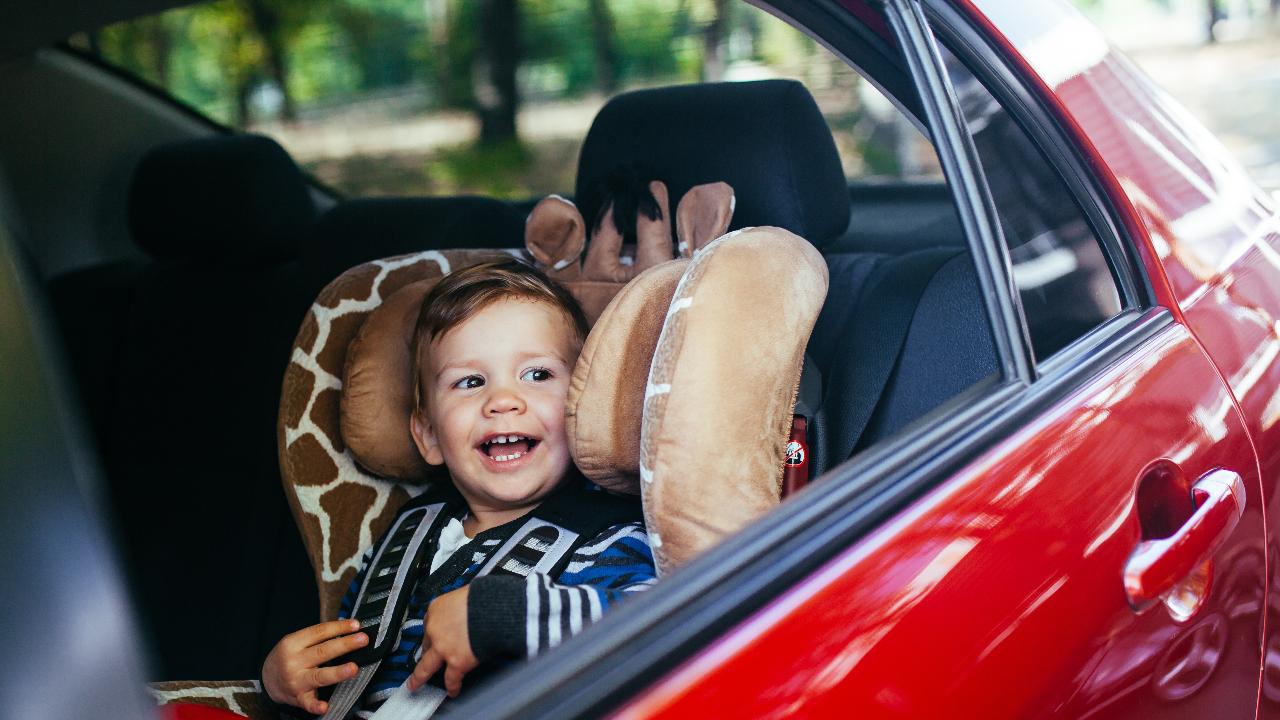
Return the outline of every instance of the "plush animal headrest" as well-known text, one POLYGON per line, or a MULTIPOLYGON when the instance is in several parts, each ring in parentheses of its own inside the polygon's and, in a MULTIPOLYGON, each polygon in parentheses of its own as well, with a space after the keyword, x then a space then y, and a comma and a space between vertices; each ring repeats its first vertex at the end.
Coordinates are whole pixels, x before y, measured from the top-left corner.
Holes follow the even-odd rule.
POLYGON ((716 83, 638 90, 613 97, 597 114, 580 153, 575 196, 586 218, 595 218, 604 202, 594 191, 616 167, 634 163, 664 180, 672 197, 680 197, 691 187, 714 180, 727 182, 737 194, 738 206, 730 230, 750 226, 777 226, 795 233, 820 248, 843 233, 849 222, 850 205, 847 183, 830 130, 811 95, 802 84, 787 79, 750 82, 716 83))
POLYGON ((317 214, 304 175, 282 147, 269 138, 253 135, 234 135, 176 142, 154 148, 142 157, 134 174, 129 196, 129 222, 136 243, 153 258, 164 259, 200 258, 277 260, 294 256, 317 214))
POLYGON ((637 211, 634 220, 634 242, 626 242, 612 204, 604 206, 597 214, 584 217, 599 217, 587 242, 587 224, 576 206, 567 199, 553 195, 540 202, 529 216, 526 232, 526 247, 535 260, 554 279, 569 288, 582 305, 589 321, 594 321, 623 286, 643 271, 670 260, 676 255, 687 258, 728 229, 736 203, 732 187, 722 182, 700 185, 687 190, 678 205, 675 227, 678 237, 676 252, 672 250, 672 229, 666 185, 661 180, 647 183, 657 211, 653 217, 637 211))
MULTIPOLYGON (((341 400, 341 435, 355 458, 366 468, 382 476, 410 481, 429 479, 440 473, 422 461, 408 432, 408 417, 413 408, 410 339, 422 300, 438 280, 439 274, 408 283, 386 298, 364 322, 348 350, 341 400)), ((585 241, 585 224, 572 204, 553 195, 535 207, 526 224, 526 247, 538 265, 569 288, 583 305, 591 322, 637 271, 672 261, 665 188, 659 182, 650 186, 663 214, 637 223, 639 240, 633 265, 621 264, 624 250, 618 230, 608 218, 595 235, 584 259, 580 259, 585 241)), ((580 435, 589 459, 579 467, 591 478, 611 488, 635 493, 641 395, 645 374, 660 325, 628 315, 618 325, 601 331, 613 341, 626 334, 628 359, 598 370, 581 381, 588 400, 584 406, 593 420, 593 433, 580 435), (628 447, 618 447, 610 440, 595 440, 603 433, 615 433, 613 423, 626 421, 631 439, 628 447), (652 337, 646 341, 636 337, 635 322, 651 329, 652 337), (604 410, 631 407, 631 415, 620 415, 604 410)), ((732 191, 721 183, 692 189, 680 203, 677 220, 686 254, 722 235, 731 215, 732 191)), ((603 341, 588 337, 583 357, 593 357, 603 341)), ((667 299, 674 290, 674 280, 665 290, 667 299)), ((578 457, 571 437, 570 450, 578 457)))
POLYGON ((702 249, 684 271, 667 309, 646 382, 639 468, 645 517, 659 574, 671 571, 781 501, 784 461, 806 344, 826 295, 829 273, 820 252, 807 241, 781 228, 763 227, 731 232, 702 249))

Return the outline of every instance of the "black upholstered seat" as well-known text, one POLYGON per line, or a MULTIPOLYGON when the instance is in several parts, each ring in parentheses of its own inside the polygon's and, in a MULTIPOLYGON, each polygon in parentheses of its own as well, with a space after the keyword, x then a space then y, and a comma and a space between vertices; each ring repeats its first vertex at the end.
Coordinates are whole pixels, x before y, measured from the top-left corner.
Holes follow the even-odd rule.
POLYGON ((281 490, 275 450, 276 403, 291 340, 307 306, 296 256, 317 214, 304 176, 281 147, 264 137, 226 136, 170 144, 153 149, 139 162, 130 191, 129 223, 136 243, 151 258, 89 268, 55 279, 50 288, 101 454, 132 591, 157 653, 157 679, 253 677, 265 652, 282 632, 313 621, 319 612, 308 565, 281 490))

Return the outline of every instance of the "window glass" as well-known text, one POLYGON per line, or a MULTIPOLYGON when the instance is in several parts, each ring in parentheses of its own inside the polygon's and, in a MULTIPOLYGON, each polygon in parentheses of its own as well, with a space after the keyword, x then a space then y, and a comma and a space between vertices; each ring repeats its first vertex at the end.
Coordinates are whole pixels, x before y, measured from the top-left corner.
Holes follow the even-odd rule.
POLYGON ((1043 360, 1122 310, 1115 279, 1101 244, 1071 192, 1025 131, 951 52, 942 46, 941 52, 988 182, 1011 257, 1015 283, 1019 291, 1036 359, 1043 360))
POLYGON ((117 24, 72 38, 72 44, 153 84, 222 124, 275 137, 309 173, 348 196, 481 194, 519 199, 572 190, 578 147, 596 113, 611 95, 634 88, 672 83, 790 78, 805 83, 829 121, 848 178, 941 178, 931 144, 871 84, 805 34, 755 7, 725 0, 524 0, 508 3, 467 0, 217 0, 117 24), (487 68, 515 63, 515 89, 491 81, 487 68))

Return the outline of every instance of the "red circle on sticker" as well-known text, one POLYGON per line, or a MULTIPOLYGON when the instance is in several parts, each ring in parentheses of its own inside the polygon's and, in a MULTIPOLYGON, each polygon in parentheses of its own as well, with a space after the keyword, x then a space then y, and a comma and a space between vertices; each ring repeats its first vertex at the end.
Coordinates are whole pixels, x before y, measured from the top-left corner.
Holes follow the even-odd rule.
POLYGON ((786 460, 786 464, 794 466, 800 465, 804 463, 806 454, 803 445, 796 441, 790 441, 785 448, 786 460))

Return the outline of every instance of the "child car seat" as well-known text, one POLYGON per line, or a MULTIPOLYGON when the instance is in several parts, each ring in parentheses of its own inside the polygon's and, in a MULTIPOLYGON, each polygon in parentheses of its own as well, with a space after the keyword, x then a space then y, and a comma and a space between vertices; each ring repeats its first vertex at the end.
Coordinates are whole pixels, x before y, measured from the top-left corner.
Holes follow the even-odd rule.
MULTIPOLYGON (((825 294, 825 267, 816 250, 804 240, 778 228, 755 228, 716 238, 728 224, 733 194, 721 185, 688 192, 677 213, 679 235, 693 259, 671 259, 668 218, 640 224, 638 256, 650 258, 624 271, 604 256, 619 247, 597 234, 581 268, 570 269, 585 243, 585 224, 567 201, 549 197, 530 216, 527 252, 553 273, 576 275, 585 285, 565 281, 580 298, 601 298, 608 283, 621 292, 601 311, 573 375, 567 411, 570 449, 585 474, 614 491, 640 493, 654 509, 647 517, 661 569, 669 570, 780 499, 781 460, 804 344, 825 294), (716 509, 711 520, 691 511, 697 506, 716 509), (716 490, 707 479, 719 476, 728 487, 716 490), (703 424, 696 420, 723 411, 723 417, 703 424), (718 452, 697 452, 714 441, 718 452)), ((432 479, 432 471, 415 458, 406 426, 412 403, 408 343, 420 298, 443 273, 502 254, 491 251, 449 250, 425 252, 367 263, 347 271, 322 291, 298 334, 281 401, 280 448, 285 487, 315 569, 324 618, 332 618, 365 549, 383 532, 399 507, 432 479)), ((238 684, 171 683, 156 692, 164 702, 234 699, 234 708, 255 717, 264 712, 255 682, 238 684)))

